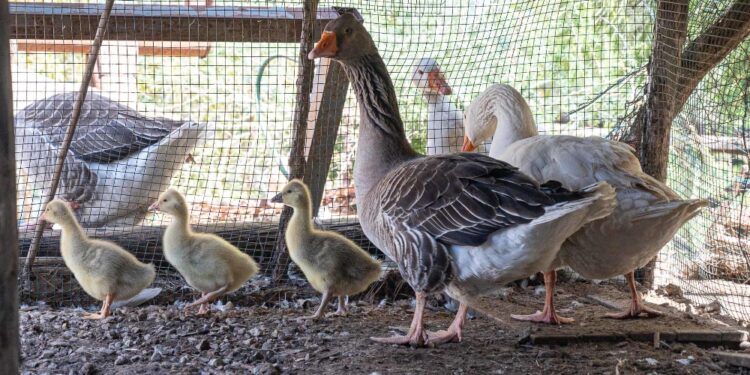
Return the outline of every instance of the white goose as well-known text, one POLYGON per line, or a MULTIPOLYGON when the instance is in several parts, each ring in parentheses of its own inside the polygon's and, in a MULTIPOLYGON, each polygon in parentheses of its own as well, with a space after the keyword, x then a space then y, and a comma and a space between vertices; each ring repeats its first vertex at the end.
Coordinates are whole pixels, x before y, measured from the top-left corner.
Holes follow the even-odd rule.
MULTIPOLYGON (((197 142, 204 137, 206 124, 147 117, 128 107, 95 93, 89 93, 83 105, 79 122, 64 163, 57 197, 70 202, 84 228, 117 224, 135 224, 145 216, 149 205, 169 183, 172 175, 182 164, 197 142)), ((18 113, 15 118, 16 158, 20 166, 26 170, 30 184, 38 191, 45 195, 50 186, 58 154, 70 120, 77 92, 58 94, 33 103, 18 113)))
POLYGON ((354 172, 360 223, 364 232, 377 247, 398 264, 401 274, 416 292, 416 306, 411 326, 406 335, 386 338, 374 338, 376 342, 417 345, 461 340, 464 321, 468 305, 476 296, 496 290, 508 282, 528 275, 539 267, 546 268, 556 256, 563 241, 587 222, 610 214, 614 207, 614 190, 606 183, 599 183, 575 192, 541 187, 508 164, 482 155, 465 153, 431 156, 418 155, 411 147, 406 138, 393 85, 385 65, 369 33, 354 15, 347 13, 328 23, 317 45, 309 54, 309 58, 329 57, 341 64, 356 94, 360 110, 359 142, 354 172), (456 318, 448 329, 429 335, 423 328, 423 317, 426 295, 443 291, 461 302, 456 318))
POLYGON ((625 274, 631 291, 632 300, 630 308, 623 312, 607 315, 613 318, 635 318, 644 313, 652 317, 661 313, 644 305, 636 289, 633 270, 643 266, 665 246, 685 222, 697 215, 706 202, 702 200, 684 200, 667 186, 643 172, 632 148, 626 144, 597 137, 578 137, 563 135, 539 135, 529 106, 519 92, 509 85, 495 84, 486 90, 471 103, 466 112, 464 151, 470 151, 478 144, 494 136, 490 150, 490 156, 508 162, 538 181, 557 180, 567 189, 576 189, 605 180, 617 190, 618 207, 609 217, 589 223, 565 242, 553 266, 545 270, 546 297, 544 311, 529 315, 514 315, 516 319, 550 323, 567 323, 573 320, 558 316, 554 310, 553 299, 556 268, 567 265, 586 278, 603 279, 625 274))
POLYGON ((463 136, 463 114, 448 98, 452 91, 435 59, 427 56, 416 60, 414 64, 414 70, 411 81, 416 88, 420 89, 428 104, 427 140, 426 155, 437 155, 461 151, 463 136))

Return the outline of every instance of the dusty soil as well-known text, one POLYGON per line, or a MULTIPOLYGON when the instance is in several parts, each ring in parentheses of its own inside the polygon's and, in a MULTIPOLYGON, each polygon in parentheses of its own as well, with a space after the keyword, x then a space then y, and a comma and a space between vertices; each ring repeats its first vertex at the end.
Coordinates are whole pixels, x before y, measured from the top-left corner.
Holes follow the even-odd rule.
MULTIPOLYGON (((82 308, 49 308, 44 305, 26 306, 21 313, 23 373, 76 374, 231 373, 273 374, 277 373, 366 374, 434 373, 473 374, 485 373, 506 374, 541 373, 584 374, 626 374, 635 373, 690 374, 739 373, 744 370, 721 362, 708 350, 689 344, 672 343, 655 350, 651 344, 625 340, 611 343, 582 343, 559 346, 530 345, 522 343, 529 334, 558 333, 597 333, 678 329, 729 328, 733 322, 722 322, 709 315, 692 315, 665 307, 657 307, 666 312, 665 316, 653 319, 614 321, 599 317, 609 309, 585 297, 593 293, 624 306, 628 298, 624 286, 570 282, 559 285, 557 299, 561 313, 576 318, 576 323, 565 326, 544 326, 505 319, 503 324, 489 317, 478 316, 467 323, 462 344, 445 344, 436 348, 413 348, 381 345, 369 341, 368 336, 385 335, 406 330, 411 318, 411 301, 405 298, 392 303, 353 302, 349 317, 331 317, 317 323, 296 321, 297 317, 311 313, 318 303, 316 298, 301 298, 302 291, 292 298, 281 298, 283 293, 275 292, 265 301, 239 306, 221 305, 205 318, 186 314, 180 309, 182 302, 121 309, 105 321, 87 321, 80 318, 82 308)), ((492 308, 494 316, 506 317, 511 313, 527 313, 541 307, 543 295, 536 286, 508 288, 505 298, 494 300, 492 308)), ((445 328, 453 316, 434 300, 426 315, 429 330, 445 328)), ((239 304, 248 300, 242 296, 229 298, 239 304)))

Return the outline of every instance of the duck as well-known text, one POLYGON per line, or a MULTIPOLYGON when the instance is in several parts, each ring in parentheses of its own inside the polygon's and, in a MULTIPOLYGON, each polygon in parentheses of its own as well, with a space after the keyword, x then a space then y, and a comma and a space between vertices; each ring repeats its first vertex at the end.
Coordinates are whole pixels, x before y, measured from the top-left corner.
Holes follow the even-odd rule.
POLYGON ((311 195, 308 188, 301 180, 293 179, 271 201, 275 203, 282 203, 292 208, 294 212, 285 231, 285 239, 291 259, 298 265, 314 289, 323 294, 321 303, 315 314, 302 319, 318 320, 323 317, 324 311, 332 297, 338 297, 338 308, 335 315, 347 315, 346 297, 363 292, 381 276, 381 264, 370 256, 367 252, 346 237, 334 232, 314 229, 312 217, 311 195))
POLYGON ((159 211, 172 216, 172 220, 164 232, 162 242, 165 259, 183 276, 188 284, 202 293, 201 298, 187 305, 186 310, 199 306, 198 315, 203 315, 209 312, 209 304, 224 295, 238 289, 248 280, 257 274, 259 269, 257 263, 249 256, 219 236, 209 233, 196 233, 191 230, 188 204, 183 195, 177 189, 169 188, 149 207, 149 211, 159 211))
POLYGON ((646 316, 653 317, 661 315, 659 311, 645 305, 636 288, 634 270, 647 264, 675 235, 686 222, 700 213, 707 202, 701 199, 683 199, 667 185, 644 173, 632 147, 626 144, 594 136, 580 137, 565 135, 539 135, 530 108, 521 94, 512 86, 505 84, 493 84, 471 102, 466 111, 464 151, 472 151, 477 145, 492 137, 489 156, 515 166, 538 182, 556 179, 564 188, 574 190, 593 183, 606 182, 616 189, 617 208, 607 217, 588 223, 564 242, 556 259, 549 268, 543 270, 546 292, 544 310, 528 315, 513 315, 514 319, 553 324, 573 323, 573 319, 560 316, 556 313, 553 300, 557 269, 567 265, 586 279, 608 279, 621 275, 625 276, 631 295, 630 307, 620 312, 607 314, 608 318, 622 319, 646 316))
MULTIPOLYGON (((76 213, 80 224, 85 227, 138 224, 146 215, 149 204, 167 187, 174 172, 179 169, 194 147, 205 135, 207 124, 147 117, 102 95, 92 92, 84 100, 78 124, 64 162, 56 197, 69 202, 76 213)), ((16 158, 20 167, 27 172, 30 187, 45 194, 51 185, 55 167, 72 114, 77 93, 69 92, 54 95, 34 102, 15 115, 16 158)), ((33 205, 38 207, 41 203, 37 199, 33 205)))
POLYGON ((468 307, 478 296, 496 291, 508 282, 527 276, 552 262, 564 240, 587 222, 612 213, 615 191, 606 183, 599 183, 578 191, 546 189, 508 163, 475 153, 459 153, 425 156, 414 151, 406 137, 393 84, 385 64, 369 32, 354 14, 344 13, 326 25, 319 41, 309 53, 308 59, 330 58, 340 63, 353 89, 359 105, 360 121, 354 176, 359 219, 363 232, 373 244, 397 265, 401 275, 415 292, 415 309, 410 327, 405 335, 370 338, 378 343, 420 346, 463 341, 462 331, 468 307), (443 292, 460 302, 455 318, 447 329, 436 332, 424 330, 424 312, 427 295, 443 292))
POLYGON ((99 313, 84 313, 84 319, 104 319, 111 315, 112 304, 116 301, 126 301, 136 296, 153 283, 155 276, 155 269, 153 264, 145 264, 137 260, 135 256, 113 242, 89 238, 77 220, 69 204, 59 199, 53 199, 46 206, 40 219, 61 226, 60 249, 63 260, 85 292, 103 303, 99 313))
POLYGON ((428 105, 426 155, 436 155, 457 152, 461 151, 463 138, 463 112, 455 106, 449 97, 452 93, 452 89, 448 83, 436 60, 431 57, 422 57, 413 62, 414 68, 411 79, 413 86, 420 90, 428 105))

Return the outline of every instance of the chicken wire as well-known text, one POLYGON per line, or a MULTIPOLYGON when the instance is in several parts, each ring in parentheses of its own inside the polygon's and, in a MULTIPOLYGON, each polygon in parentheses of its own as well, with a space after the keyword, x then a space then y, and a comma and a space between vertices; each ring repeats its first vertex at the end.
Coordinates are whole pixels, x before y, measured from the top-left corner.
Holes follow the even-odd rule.
MULTIPOLYGON (((335 6, 357 8, 392 74, 408 138, 419 152, 435 153, 427 146, 456 135, 443 131, 428 131, 428 118, 433 128, 460 127, 461 111, 491 83, 511 83, 528 100, 541 134, 560 134, 610 136, 628 128, 634 113, 642 106, 656 13, 655 1, 618 0, 572 1, 353 1, 320 2, 319 11, 335 6), (435 59, 453 92, 441 99, 451 105, 435 105, 415 78, 418 61, 427 57, 435 59)), ((267 203, 286 181, 289 170, 287 161, 293 142, 298 43, 247 43, 223 42, 220 30, 215 41, 180 46, 169 53, 154 51, 165 45, 157 42, 112 42, 105 39, 90 95, 101 95, 146 117, 202 124, 206 130, 171 163, 174 173, 167 183, 185 193, 191 205, 192 223, 202 230, 220 233, 257 260, 265 274, 272 270, 280 207, 267 203)), ((669 184, 685 198, 710 198, 714 204, 686 225, 661 255, 657 268, 657 285, 676 283, 701 304, 717 298, 729 313, 742 318, 750 313, 745 224, 745 194, 750 175, 740 176, 742 165, 748 165, 744 138, 747 113, 748 45, 746 41, 703 80, 674 122, 669 168, 669 184)), ((85 66, 85 53, 37 51, 17 40, 13 58, 14 110, 18 112, 38 100, 76 89, 85 66)), ((350 89, 346 100, 318 218, 319 224, 357 235, 351 224, 356 222, 352 169, 355 159, 359 110, 350 89)), ((170 221, 163 214, 91 224, 91 235, 112 238, 144 261, 157 263, 157 280, 168 280, 167 286, 181 294, 183 282, 163 260, 157 247, 162 227, 170 221)), ((90 301, 79 294, 76 282, 57 266, 45 271, 44 263, 59 255, 55 244, 40 249, 40 260, 35 284, 49 302, 65 303, 90 301)), ((34 221, 44 191, 38 185, 49 177, 19 167, 19 227, 34 221)), ((690 40, 726 10, 729 1, 695 2, 690 6, 690 40)), ((300 8, 300 1, 216 1, 213 6, 300 8)), ((100 204, 129 204, 136 194, 126 188, 134 182, 112 182, 122 187, 100 204)), ((319 81, 311 98, 313 108, 325 98, 319 81)), ((375 250, 359 233, 357 240, 375 254, 375 250)), ((155 184, 145 187, 151 195, 162 189, 155 184)), ((50 142, 41 138, 26 138, 21 142, 50 142)), ((122 3, 136 8, 142 4, 168 4, 139 2, 122 3)), ((29 239, 22 234, 22 256, 29 239)), ((50 44, 75 43, 58 39, 50 44)), ((43 32, 33 39, 46 40, 43 32)), ((39 160, 38 152, 27 157, 39 160)))

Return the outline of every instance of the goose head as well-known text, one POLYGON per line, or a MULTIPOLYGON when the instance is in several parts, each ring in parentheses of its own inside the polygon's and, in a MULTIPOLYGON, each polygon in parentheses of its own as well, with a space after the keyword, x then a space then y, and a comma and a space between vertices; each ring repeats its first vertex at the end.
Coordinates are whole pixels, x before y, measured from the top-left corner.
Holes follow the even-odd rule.
POLYGON ((301 209, 309 207, 310 203, 310 194, 308 189, 304 183, 297 179, 292 179, 282 190, 282 191, 272 198, 271 202, 276 203, 282 203, 295 209, 301 209))
POLYGON ((76 220, 74 213, 72 209, 69 204, 64 201, 58 199, 54 199, 48 203, 41 217, 41 219, 50 223, 63 225, 72 222, 76 220))
POLYGON ((184 197, 180 192, 173 188, 171 188, 160 194, 159 199, 149 207, 149 211, 158 211, 166 213, 170 215, 180 217, 187 216, 188 210, 187 203, 184 197))
POLYGON ((323 57, 341 61, 342 60, 352 60, 378 52, 373 40, 363 25, 361 20, 351 13, 345 13, 327 24, 316 46, 309 52, 308 57, 311 60, 323 57))
POLYGON ((511 86, 503 84, 494 84, 484 91, 471 102, 464 114, 464 139, 462 151, 467 152, 473 151, 476 147, 494 136, 491 152, 503 149, 515 141, 537 135, 537 130, 533 115, 526 101, 518 91, 511 86))
POLYGON ((429 57, 425 57, 416 60, 414 64, 414 71, 411 78, 413 84, 416 88, 420 89, 425 96, 438 94, 441 95, 449 95, 453 92, 451 88, 447 83, 445 77, 441 71, 437 61, 433 58, 429 57))

